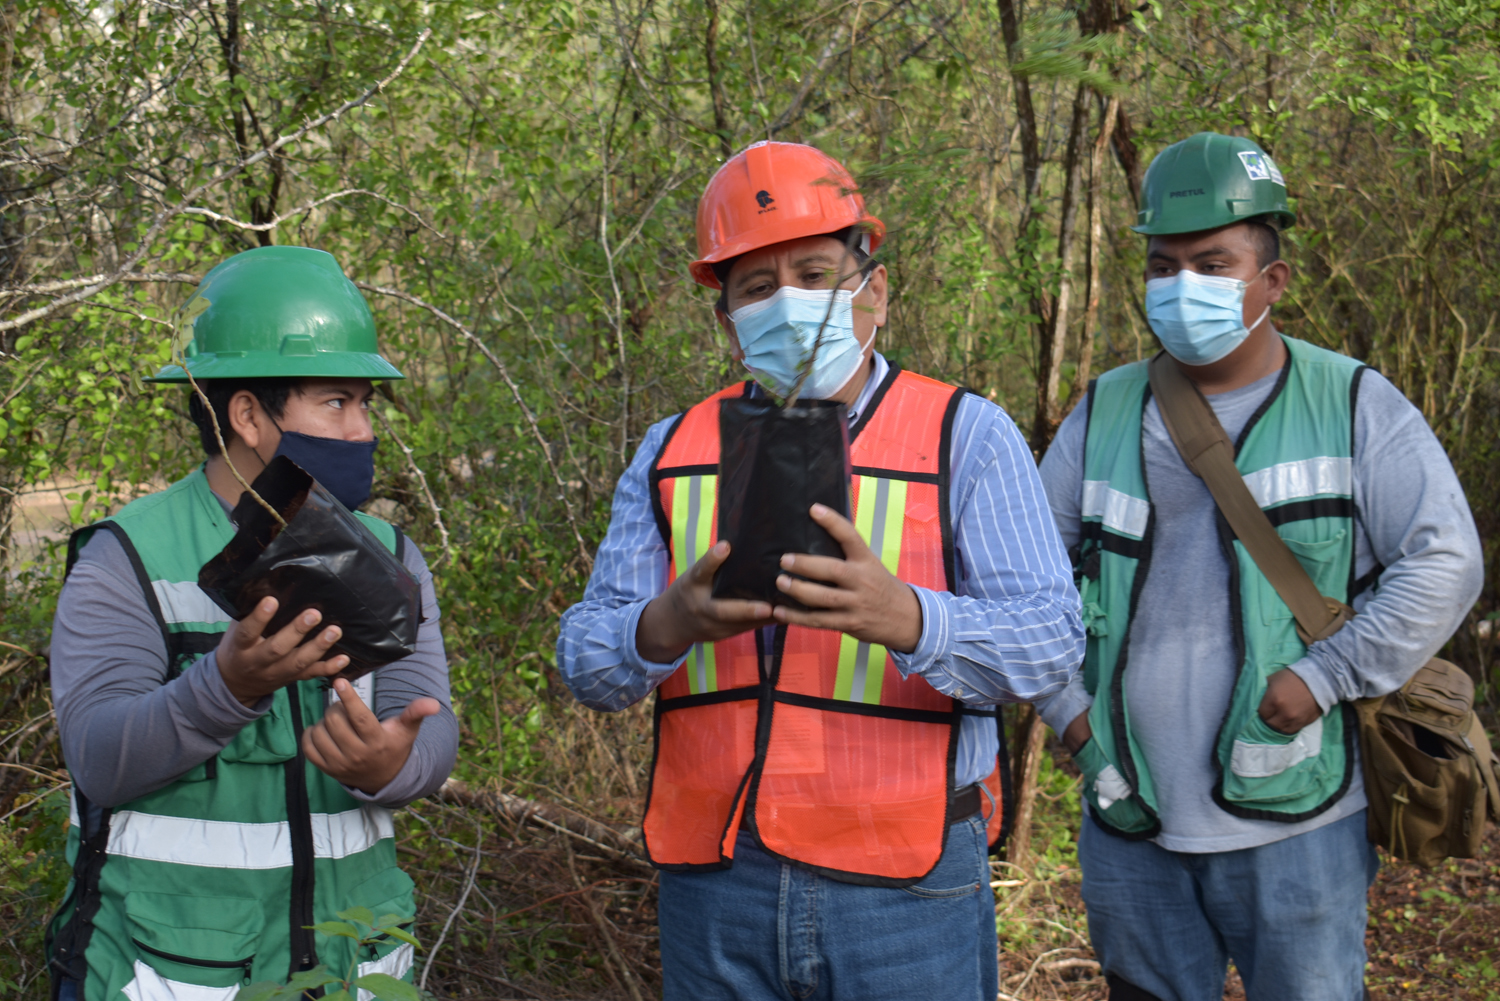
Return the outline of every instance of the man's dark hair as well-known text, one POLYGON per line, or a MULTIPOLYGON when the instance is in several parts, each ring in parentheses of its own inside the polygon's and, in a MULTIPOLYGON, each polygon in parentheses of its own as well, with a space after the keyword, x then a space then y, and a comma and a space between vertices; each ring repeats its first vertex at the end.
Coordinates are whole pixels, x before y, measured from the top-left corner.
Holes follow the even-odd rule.
MULTIPOLYGON (((852 226, 841 230, 823 235, 839 241, 849 247, 856 261, 860 266, 861 273, 867 276, 874 266, 874 261, 860 246, 859 233, 852 226)), ((728 294, 727 283, 734 264, 740 258, 737 256, 724 261, 714 262, 710 265, 720 284, 720 292, 716 307, 722 313, 728 314, 728 294)))
POLYGON ((1256 247, 1257 264, 1262 270, 1274 262, 1281 259, 1279 231, 1275 224, 1264 217, 1249 220, 1246 224, 1249 228, 1250 236, 1256 247))
MULTIPOLYGON (((297 378, 255 378, 240 379, 202 380, 199 384, 212 407, 226 446, 234 440, 235 434, 229 422, 228 405, 233 396, 243 389, 251 392, 263 408, 276 420, 282 417, 291 392, 298 388, 302 380, 297 378)), ((199 430, 201 445, 209 457, 221 454, 208 411, 198 394, 189 389, 189 416, 199 430)))

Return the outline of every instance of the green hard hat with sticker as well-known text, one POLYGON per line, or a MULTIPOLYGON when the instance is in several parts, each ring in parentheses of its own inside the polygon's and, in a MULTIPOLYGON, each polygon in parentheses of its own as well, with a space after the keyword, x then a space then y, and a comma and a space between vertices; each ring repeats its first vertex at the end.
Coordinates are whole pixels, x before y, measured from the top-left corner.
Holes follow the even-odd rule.
POLYGON ((403 379, 404 375, 379 354, 374 321, 366 301, 329 253, 305 247, 269 246, 242 252, 212 268, 178 313, 173 350, 174 360, 146 381, 164 383, 186 383, 188 377, 174 359, 181 358, 195 380, 288 377, 403 379))
POLYGON ((1203 131, 1166 148, 1152 162, 1143 180, 1141 205, 1134 231, 1148 235, 1164 235, 1204 231, 1268 215, 1282 230, 1293 225, 1296 219, 1288 205, 1284 178, 1274 161, 1253 140, 1203 131))

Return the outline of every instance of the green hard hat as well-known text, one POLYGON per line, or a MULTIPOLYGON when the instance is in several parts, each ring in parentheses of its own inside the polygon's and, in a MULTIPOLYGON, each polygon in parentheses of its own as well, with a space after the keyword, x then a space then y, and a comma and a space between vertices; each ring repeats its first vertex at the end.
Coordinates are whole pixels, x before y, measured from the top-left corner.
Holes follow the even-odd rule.
POLYGON ((1166 235, 1209 230, 1263 216, 1271 216, 1282 230, 1294 224, 1296 218, 1288 206, 1284 177, 1273 160, 1253 140, 1203 131, 1166 148, 1152 162, 1144 178, 1141 205, 1134 231, 1148 235, 1166 235))
MULTIPOLYGON (((405 376, 378 353, 375 324, 366 301, 329 253, 305 247, 271 246, 244 251, 213 267, 178 313, 174 357, 180 353, 195 380, 273 377, 345 377, 400 380, 405 376)), ((169 363, 146 382, 185 383, 188 377, 177 363, 169 363)))

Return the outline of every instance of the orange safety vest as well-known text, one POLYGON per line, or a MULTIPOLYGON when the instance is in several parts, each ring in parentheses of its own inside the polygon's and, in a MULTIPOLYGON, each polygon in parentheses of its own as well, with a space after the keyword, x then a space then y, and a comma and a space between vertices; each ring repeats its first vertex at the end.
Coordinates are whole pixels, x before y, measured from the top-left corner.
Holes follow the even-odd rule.
MULTIPOLYGON (((723 869, 732 865, 736 836, 743 822, 769 854, 833 878, 870 885, 908 886, 936 867, 952 817, 948 816, 960 722, 965 713, 999 717, 996 711, 971 709, 937 691, 919 675, 903 679, 885 649, 834 631, 778 625, 769 651, 759 629, 689 649, 685 663, 659 687, 655 709, 655 755, 643 826, 648 858, 667 870, 723 869)), ((916 586, 953 592, 955 577, 948 481, 952 422, 964 390, 892 367, 851 434, 853 520, 860 533, 893 575, 916 586)), ((716 541, 720 400, 749 393, 749 382, 726 389, 688 410, 670 430, 650 474, 654 512, 670 553, 670 578, 686 573, 716 541)), ((996 806, 988 822, 992 847, 1000 844, 1009 782, 1003 729, 997 766, 984 782, 996 806)))

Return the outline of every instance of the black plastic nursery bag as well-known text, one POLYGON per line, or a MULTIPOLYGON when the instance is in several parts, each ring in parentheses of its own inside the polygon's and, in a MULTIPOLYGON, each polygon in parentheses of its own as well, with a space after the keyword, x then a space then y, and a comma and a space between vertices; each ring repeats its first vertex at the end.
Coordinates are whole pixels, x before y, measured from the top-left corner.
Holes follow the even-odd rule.
POLYGON ((766 399, 738 398, 720 403, 720 461, 718 475, 718 538, 731 543, 731 553, 714 578, 712 597, 758 600, 801 607, 775 587, 782 556, 789 553, 845 558, 842 546, 810 517, 809 508, 819 502, 848 518, 851 468, 846 408, 841 404, 823 401, 783 408, 766 399))
POLYGON ((266 595, 278 598, 278 609, 263 634, 269 638, 307 608, 319 609, 324 619, 309 637, 331 624, 341 627, 343 635, 328 654, 345 653, 351 661, 337 676, 351 680, 415 652, 421 615, 420 585, 395 555, 321 485, 289 458, 277 455, 251 485, 288 523, 283 529, 247 491, 230 516, 238 531, 228 545, 200 569, 198 583, 211 599, 235 620, 243 620, 266 595))

